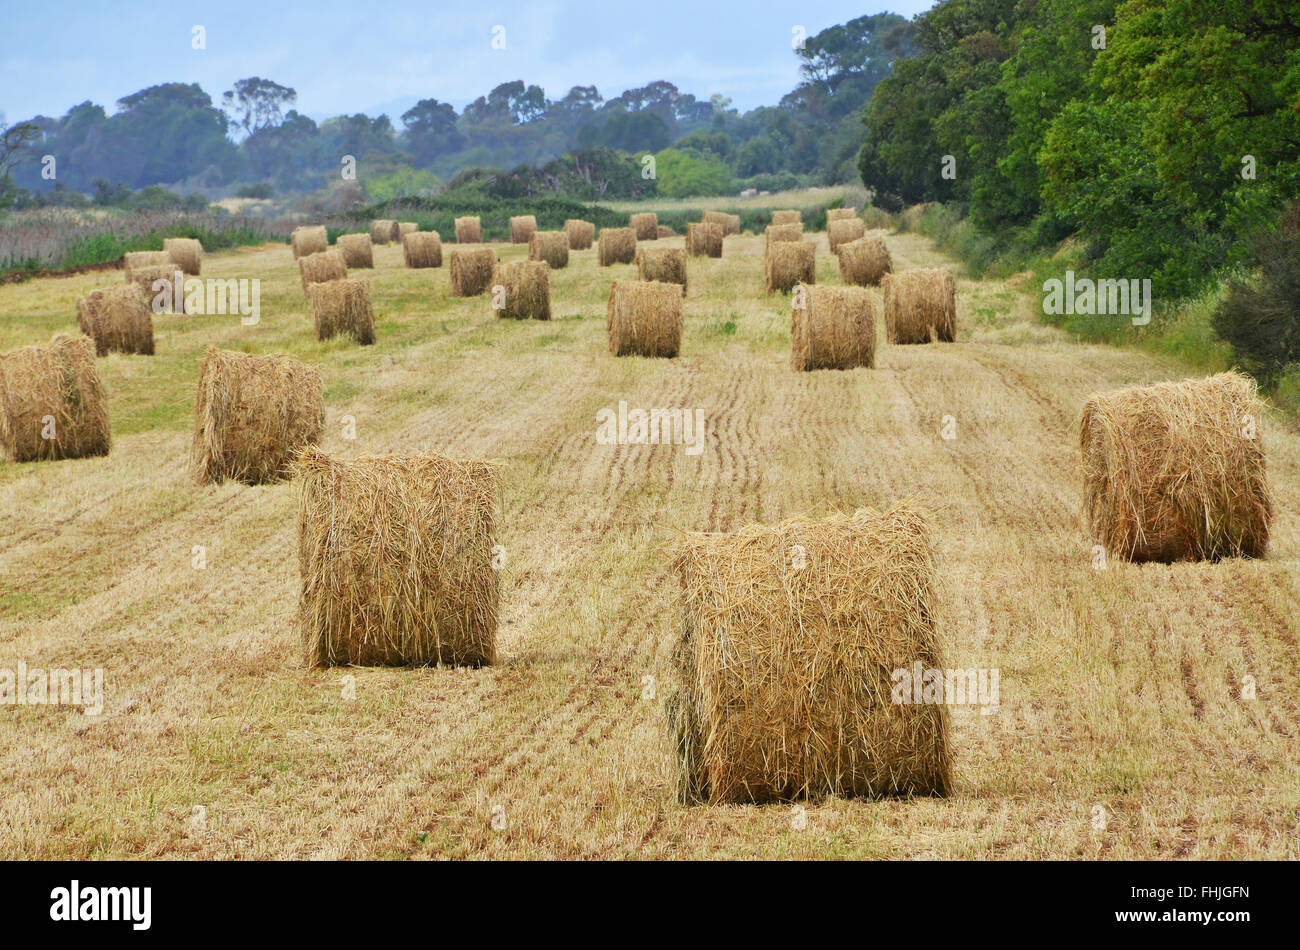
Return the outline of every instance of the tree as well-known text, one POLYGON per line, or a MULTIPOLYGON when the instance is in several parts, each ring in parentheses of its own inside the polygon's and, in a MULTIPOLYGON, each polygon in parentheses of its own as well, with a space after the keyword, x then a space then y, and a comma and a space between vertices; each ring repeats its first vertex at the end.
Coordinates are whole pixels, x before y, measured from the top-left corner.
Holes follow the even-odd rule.
POLYGON ((234 85, 234 89, 223 93, 223 107, 226 113, 231 116, 232 125, 243 130, 245 136, 279 125, 285 107, 291 107, 296 101, 297 95, 294 89, 257 77, 238 80, 234 85))
POLYGON ((458 151, 465 143, 465 135, 457 128, 457 117, 454 107, 434 99, 423 99, 401 116, 406 129, 406 141, 409 149, 418 164, 426 165, 438 156, 458 151))

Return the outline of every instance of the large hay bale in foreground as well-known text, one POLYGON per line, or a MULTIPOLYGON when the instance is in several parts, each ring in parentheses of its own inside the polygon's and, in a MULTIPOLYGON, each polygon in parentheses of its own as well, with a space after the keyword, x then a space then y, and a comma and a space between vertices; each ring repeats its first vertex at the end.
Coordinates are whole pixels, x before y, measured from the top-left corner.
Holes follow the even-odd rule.
POLYGON ((397 222, 392 219, 374 219, 371 224, 370 235, 373 245, 386 245, 398 239, 396 234, 397 228, 397 222))
POLYGON ((135 271, 147 267, 166 267, 170 270, 174 268, 174 264, 169 253, 165 251, 136 251, 123 254, 123 262, 124 282, 129 283, 134 283, 136 278, 135 271))
POLYGON ((109 454, 111 442, 106 394, 95 367, 95 343, 88 338, 57 335, 47 345, 26 347, 0 355, 0 449, 5 457, 14 462, 90 457, 109 454))
POLYGON ((597 249, 598 265, 603 267, 618 263, 631 263, 635 260, 637 238, 634 229, 630 228, 602 228, 599 236, 597 249))
POLYGON ((797 371, 875 367, 876 328, 875 306, 872 296, 865 288, 798 285, 792 294, 791 347, 793 368, 797 371))
POLYGON ((595 228, 594 223, 579 219, 565 219, 563 230, 569 236, 570 250, 583 250, 592 248, 595 237, 595 228))
POLYGON ((373 242, 369 234, 361 233, 339 235, 336 244, 336 248, 342 257, 346 268, 373 268, 373 242))
POLYGON ((841 245, 863 238, 866 232, 865 224, 860 218, 852 218, 829 222, 827 228, 828 240, 832 254, 836 253, 841 245))
POLYGON ((299 263, 302 286, 305 293, 310 284, 347 278, 347 269, 341 254, 336 248, 301 257, 299 263))
POLYGON ((529 259, 535 261, 544 261, 553 269, 561 269, 568 266, 570 248, 568 234, 563 231, 535 231, 529 240, 529 259))
POLYGON ((324 424, 323 388, 319 370, 286 355, 252 355, 208 347, 200 369, 190 463, 192 476, 202 484, 230 479, 252 484, 280 481, 291 475, 291 463, 300 451, 319 442, 324 424))
POLYGON ((1092 397, 1084 407, 1080 428, 1084 476, 1084 512, 1093 540, 1114 555, 1134 561, 1200 560, 1227 557, 1263 557, 1268 545, 1272 508, 1261 429, 1263 408, 1253 379, 1236 373, 1222 373, 1212 377, 1128 388, 1092 397))
POLYGON ((454 219, 456 244, 474 243, 482 243, 482 229, 480 217, 476 215, 459 217, 454 219))
POLYGON ((765 290, 769 295, 775 292, 789 293, 797 283, 815 284, 815 246, 810 242, 781 240, 769 245, 764 256, 765 290))
POLYGON ((716 211, 704 211, 701 222, 708 224, 714 224, 720 227, 724 236, 740 233, 740 215, 716 211))
POLYGON ((442 266, 443 259, 440 235, 436 230, 427 232, 408 232, 402 236, 403 254, 405 266, 409 268, 436 268, 442 266))
POLYGON ((894 702, 894 671, 945 669, 934 624, 936 576, 927 523, 920 513, 904 503, 883 514, 867 509, 818 521, 797 519, 770 526, 756 523, 730 535, 688 534, 676 547, 674 567, 680 574, 684 594, 685 632, 672 654, 681 683, 666 703, 675 751, 678 799, 683 802, 758 802, 829 796, 945 795, 951 786, 947 709, 943 703, 894 702))
POLYGON ((455 249, 449 252, 449 275, 452 295, 459 297, 475 296, 486 291, 491 283, 496 261, 494 252, 489 248, 455 249))
POLYGON ((672 249, 648 248, 638 249, 635 260, 638 272, 638 280, 645 282, 655 281, 680 285, 682 296, 686 294, 687 286, 686 252, 681 249, 672 249))
POLYGON ((299 561, 302 580, 298 625, 310 665, 417 666, 444 664, 475 666, 494 662, 499 599, 499 574, 493 563, 499 513, 500 479, 498 468, 488 461, 451 459, 437 454, 362 456, 343 462, 308 448, 295 468, 301 479, 299 518, 299 561))
POLYGON ((659 236, 657 214, 653 212, 633 213, 629 218, 629 225, 638 241, 649 240, 657 240, 659 236))
POLYGON ((783 225, 798 224, 802 227, 802 215, 800 210, 774 210, 771 215, 771 224, 779 226, 783 225))
POLYGON ((291 245, 294 259, 297 260, 308 255, 323 252, 329 249, 327 231, 324 226, 300 226, 293 229, 291 233, 291 245))
POLYGON ((198 239, 178 237, 164 238, 164 250, 170 257, 171 262, 180 269, 188 276, 198 276, 201 271, 201 263, 203 251, 202 244, 198 239))
POLYGON ((857 212, 853 207, 829 208, 826 213, 826 218, 828 225, 833 221, 851 219, 858 217, 857 212))
POLYGON ((715 224, 707 223, 688 223, 685 243, 687 252, 693 256, 706 256, 712 258, 721 258, 723 249, 723 233, 721 227, 715 224))
POLYGON ((765 231, 765 248, 777 242, 798 242, 803 240, 803 229, 801 223, 789 223, 778 225, 769 225, 765 231))
POLYGON ((879 285, 885 274, 892 272, 892 259, 885 240, 876 234, 838 245, 837 254, 841 276, 846 284, 861 286, 879 285))
POLYGON ((551 316, 549 290, 549 266, 543 261, 524 260, 507 263, 498 263, 492 275, 492 288, 493 306, 500 318, 549 320, 551 316))
POLYGON ((159 313, 170 312, 181 314, 185 313, 184 300, 184 274, 173 263, 133 267, 131 273, 131 284, 139 289, 145 296, 151 311, 159 313))
POLYGON ((928 343, 934 341, 951 342, 955 340, 956 321, 955 282, 951 273, 942 269, 918 269, 887 274, 881 281, 883 296, 887 341, 897 344, 928 343))
POLYGON ((419 225, 415 222, 398 222, 396 239, 400 241, 406 234, 415 233, 419 231, 419 225))
POLYGON ((136 283, 95 290, 75 302, 80 331, 94 341, 96 354, 102 356, 113 351, 128 354, 152 355, 154 351, 153 322, 149 299, 136 283))
POLYGON ((650 357, 676 357, 680 350, 682 330, 682 295, 673 284, 657 282, 616 282, 612 284, 607 309, 607 332, 610 352, 616 356, 636 355, 650 357))
POLYGON ((510 233, 511 243, 520 244, 527 244, 531 236, 537 229, 536 219, 534 215, 525 215, 523 216, 511 216, 510 221, 510 233))
POLYGON ((356 279, 340 279, 308 285, 307 292, 312 308, 317 340, 322 341, 340 335, 350 335, 363 346, 375 343, 375 319, 371 300, 370 287, 367 281, 356 279))

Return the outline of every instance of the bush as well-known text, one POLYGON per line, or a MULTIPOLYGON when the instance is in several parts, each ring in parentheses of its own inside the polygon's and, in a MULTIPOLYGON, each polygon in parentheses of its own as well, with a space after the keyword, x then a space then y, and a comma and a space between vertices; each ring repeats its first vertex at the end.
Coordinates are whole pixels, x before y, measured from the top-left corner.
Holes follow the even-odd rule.
POLYGON ((733 184, 730 171, 725 164, 717 160, 693 156, 675 149, 664 149, 655 156, 657 192, 670 197, 686 197, 723 195, 733 193, 733 184))
POLYGON ((259 199, 268 199, 272 197, 273 191, 271 183, 267 182, 263 182, 240 187, 236 193, 238 198, 259 199))

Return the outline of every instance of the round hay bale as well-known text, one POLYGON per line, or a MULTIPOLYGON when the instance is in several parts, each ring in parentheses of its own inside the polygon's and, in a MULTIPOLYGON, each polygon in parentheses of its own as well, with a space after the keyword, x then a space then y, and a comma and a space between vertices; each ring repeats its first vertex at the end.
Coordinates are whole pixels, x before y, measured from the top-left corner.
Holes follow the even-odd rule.
POLYGON ((340 279, 308 285, 307 292, 312 308, 317 340, 322 341, 340 335, 350 335, 363 346, 375 343, 375 319, 372 306, 369 282, 357 279, 340 279))
POLYGON ((1231 371, 1206 378, 1128 388, 1092 397, 1085 405, 1080 426, 1084 481, 1084 515, 1094 540, 1113 555, 1133 561, 1216 560, 1225 557, 1263 557, 1267 550, 1273 506, 1267 475, 1261 426, 1264 409, 1253 379, 1231 371))
POLYGON ((706 256, 712 258, 721 258, 723 249, 723 230, 719 225, 711 223, 689 223, 687 227, 686 246, 687 252, 693 256, 706 256))
POLYGON ((362 233, 340 235, 336 242, 336 248, 342 257, 346 268, 373 268, 373 241, 369 234, 362 233))
POLYGON ((336 460, 309 448, 295 466, 301 481, 299 516, 299 562, 302 581, 298 623, 310 665, 405 666, 418 667, 442 664, 477 666, 494 662, 499 600, 499 573, 493 564, 499 514, 500 480, 498 468, 488 461, 451 459, 437 454, 362 456, 346 461, 336 460))
POLYGON ((670 227, 663 225, 657 225, 657 237, 660 239, 670 238, 676 236, 676 232, 670 227))
POLYGON ((673 568, 681 575, 686 630, 671 655, 680 683, 666 703, 676 753, 677 795, 681 802, 744 803, 830 796, 947 795, 952 783, 947 706, 942 702, 895 702, 896 670, 945 669, 935 626, 936 574, 927 519, 903 503, 885 513, 864 509, 819 521, 794 519, 774 525, 753 524, 732 535, 690 533, 674 549, 673 568))
POLYGON ((838 245, 837 254, 841 276, 846 284, 861 286, 879 285, 885 274, 892 272, 892 259, 885 240, 876 234, 838 245))
POLYGON ((791 346, 793 367, 797 372, 819 369, 847 369, 857 367, 875 367, 876 323, 875 309, 872 295, 863 288, 800 285, 792 293, 791 346))
POLYGON ((955 282, 951 273, 942 269, 918 269, 887 274, 881 279, 887 340, 892 344, 928 343, 932 341, 954 342, 956 326, 955 282))
POLYGON ((465 216, 454 218, 456 243, 460 244, 473 243, 482 243, 482 228, 479 216, 465 216))
POLYGON ((498 263, 492 275, 492 305, 500 318, 549 320, 551 316, 549 289, 549 266, 543 261, 524 260, 507 263, 498 263))
POLYGON ((536 219, 534 215, 525 215, 523 216, 511 216, 510 221, 510 231, 511 243, 520 244, 527 244, 531 236, 537 229, 536 219))
POLYGON ((373 245, 386 245, 397 239, 394 232, 397 231, 397 222, 392 219, 373 219, 370 228, 370 235, 373 245))
POLYGON ((701 222, 708 224, 715 224, 720 227, 724 236, 740 233, 740 215, 716 211, 704 211, 701 222))
POLYGON ((0 355, 0 448, 7 459, 16 462, 77 458, 106 455, 110 450, 111 440, 105 390, 95 368, 95 344, 90 338, 56 335, 48 345, 26 347, 0 355))
POLYGON ((603 228, 600 233, 597 248, 598 265, 603 267, 618 263, 634 263, 637 239, 634 229, 629 228, 603 228))
POLYGON ((336 248, 308 255, 298 259, 302 285, 305 293, 309 284, 347 278, 347 269, 341 254, 336 248))
POLYGON ((659 236, 657 214, 652 212, 630 214, 629 225, 638 241, 647 240, 657 240, 659 236))
POLYGON ((405 266, 409 268, 434 268, 442 266, 442 247, 439 233, 435 231, 427 232, 408 232, 402 236, 403 253, 405 266))
POLYGON ((451 250, 449 254, 449 274, 452 296, 467 297, 479 295, 487 290, 491 283, 496 261, 494 252, 489 248, 451 250))
POLYGON ((301 226, 293 229, 291 233, 291 243, 294 259, 296 260, 308 255, 325 251, 329 248, 327 232, 325 226, 301 226))
POLYGON ((151 311, 155 313, 172 313, 181 314, 185 313, 184 289, 185 275, 171 262, 158 265, 137 266, 132 269, 132 285, 136 286, 145 296, 151 311))
POLYGON ((637 250, 635 261, 638 272, 638 280, 645 282, 654 281, 681 285, 681 295, 685 296, 687 288, 686 252, 681 249, 667 249, 652 248, 637 250))
POLYGON ((810 242, 780 240, 769 245, 764 256, 765 280, 765 291, 769 295, 775 292, 789 293, 797 283, 815 284, 815 246, 810 242))
POLYGON ((571 250, 583 250, 592 248, 595 237, 595 227, 593 223, 579 219, 566 219, 563 229, 568 236, 571 250))
POLYGON ((568 267, 570 246, 568 234, 563 231, 535 231, 529 239, 529 260, 546 262, 553 270, 568 267))
POLYGON ((177 237, 164 239, 164 251, 170 256, 170 262, 180 269, 186 276, 198 276, 201 271, 201 263, 203 251, 201 242, 197 239, 177 237))
POLYGON ((419 231, 419 227, 418 223, 412 222, 398 222, 396 239, 400 241, 404 236, 411 233, 415 233, 419 231))
POLYGON ((93 340, 97 355, 102 356, 113 351, 128 354, 154 355, 153 322, 149 299, 136 283, 95 290, 75 302, 80 331, 93 340))
POLYGON ((803 229, 801 223, 789 223, 778 225, 769 225, 765 231, 765 248, 777 242, 798 242, 803 240, 803 229))
POLYGON ((682 310, 682 295, 673 284, 658 282, 615 282, 611 286, 607 310, 608 349, 615 356, 676 357, 680 350, 683 323, 682 310))
POLYGON ((319 442, 324 424, 323 388, 319 370, 287 355, 251 355, 208 346, 200 369, 190 466, 192 475, 199 484, 218 483, 226 479, 255 484, 279 481, 292 476, 291 463, 300 451, 319 442))
POLYGON ((826 219, 828 224, 833 221, 850 219, 858 217, 855 209, 851 207, 829 208, 826 213, 826 219))
POLYGON ((866 232, 865 224, 861 219, 853 218, 829 222, 827 231, 831 254, 835 254, 841 245, 863 238, 866 232))
POLYGON ((145 267, 151 267, 166 266, 170 270, 174 265, 170 254, 165 251, 136 251, 123 254, 123 263, 124 279, 127 284, 135 281, 135 270, 145 267))
POLYGON ((798 224, 802 227, 802 215, 800 210, 773 210, 771 217, 771 224, 779 226, 783 225, 798 224))

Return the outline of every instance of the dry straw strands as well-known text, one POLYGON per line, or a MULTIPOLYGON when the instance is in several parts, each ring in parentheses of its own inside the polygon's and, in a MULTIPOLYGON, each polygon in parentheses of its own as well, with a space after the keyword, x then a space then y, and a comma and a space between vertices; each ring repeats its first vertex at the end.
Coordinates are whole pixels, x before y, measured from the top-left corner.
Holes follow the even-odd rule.
POLYGON ((524 216, 514 216, 510 218, 510 233, 511 243, 520 244, 527 244, 531 236, 537 229, 536 219, 534 215, 526 215, 524 216))
POLYGON ((830 248, 832 254, 836 253, 841 245, 863 238, 866 232, 865 224, 860 218, 852 218, 829 222, 827 231, 830 248))
POLYGON ((299 259, 310 254, 318 253, 328 250, 328 238, 326 228, 322 226, 301 226, 293 229, 291 233, 291 243, 294 260, 299 259))
POLYGON ((637 238, 634 229, 629 228, 602 228, 598 241, 598 266, 609 266, 616 263, 631 263, 635 260, 637 238))
POLYGON ((201 242, 197 239, 175 237, 164 239, 164 250, 170 257, 171 262, 188 276, 196 276, 200 274, 203 250, 201 242))
POLYGON ((482 228, 479 216, 466 216, 454 218, 456 244, 482 243, 482 228))
POLYGON ((674 284, 655 282, 616 282, 612 283, 607 311, 608 344, 611 353, 616 356, 637 355, 649 357, 676 357, 680 350, 682 330, 682 295, 674 284))
POLYGON ((452 295, 459 297, 477 296, 487 290, 491 283, 496 261, 494 252, 489 248, 455 249, 449 252, 449 275, 452 295))
POLYGON ((792 224, 770 225, 765 229, 765 248, 777 242, 795 242, 802 241, 803 235, 802 223, 793 223, 792 224))
POLYGON ((165 251, 139 251, 135 252, 126 252, 123 256, 124 281, 131 284, 135 279, 135 271, 147 267, 154 267, 165 266, 170 271, 175 267, 170 254, 165 251))
POLYGON ((1254 380, 1236 373, 1222 373, 1211 377, 1123 389, 1091 398, 1084 407, 1080 430, 1084 477, 1084 513, 1094 540, 1114 555, 1136 561, 1172 561, 1264 556, 1268 545, 1272 507, 1260 425, 1263 409, 1254 380))
POLYGON ((918 269, 888 274, 880 281, 883 292, 887 341, 891 343, 905 344, 938 341, 951 342, 955 340, 956 325, 955 282, 951 273, 941 269, 918 269))
POLYGON ((657 238, 660 239, 670 238, 676 236, 676 232, 670 227, 663 225, 657 225, 657 238))
POLYGON ((811 242, 795 241, 776 241, 768 246, 764 259, 766 293, 770 295, 775 292, 789 293, 796 284, 815 284, 815 247, 811 242))
POLYGON ((435 231, 427 232, 408 232, 402 236, 403 254, 405 266, 409 268, 432 268, 441 267, 443 259, 441 242, 439 233, 435 231))
POLYGON ((157 312, 165 312, 184 313, 184 275, 173 263, 156 265, 136 266, 131 270, 131 284, 139 289, 145 296, 150 309, 157 312))
POLYGON ((373 243, 369 234, 357 233, 340 235, 336 242, 336 248, 342 257, 347 268, 373 268, 373 243))
POLYGON ((492 302, 499 318, 550 320, 551 315, 549 288, 549 266, 543 261, 526 261, 499 263, 492 275, 492 302))
POLYGON ((529 239, 529 260, 544 261, 553 269, 561 269, 568 266, 570 246, 568 234, 563 231, 535 231, 529 239))
POLYGON ((856 367, 875 367, 876 319, 873 298, 867 290, 858 287, 800 286, 796 287, 792 295, 791 346, 793 368, 797 371, 821 369, 846 369, 856 367))
POLYGON ((323 387, 318 369, 285 355, 252 355, 208 347, 201 366, 195 409, 195 426, 190 462, 192 476, 201 484, 229 479, 252 484, 279 481, 291 476, 291 462, 301 450, 320 441, 324 423, 323 387))
POLYGON ((415 233, 419 231, 419 227, 418 223, 412 222, 398 222, 397 229, 396 239, 401 240, 406 234, 415 233))
POLYGON ((89 338, 58 335, 47 345, 26 347, 0 355, 0 449, 9 460, 19 462, 87 457, 108 454, 111 444, 106 394, 95 367, 95 345, 89 338))
POLYGON ((856 209, 849 207, 842 208, 832 208, 827 210, 826 214, 826 218, 828 225, 832 222, 838 220, 852 219, 857 217, 856 209))
POLYGON ((494 662, 499 600, 499 575, 494 563, 501 478, 496 466, 488 461, 451 459, 437 454, 361 456, 343 462, 309 448, 300 458, 299 560, 302 583, 299 613, 300 632, 310 665, 421 666, 444 664, 477 666, 494 662))
POLYGON ((894 702, 894 671, 944 668, 934 624, 936 575, 926 519, 905 503, 883 514, 867 509, 818 521, 797 519, 770 526, 755 524, 729 535, 689 534, 676 546, 674 567, 680 574, 684 595, 685 631, 672 656, 682 684, 666 703, 678 770, 678 798, 683 802, 757 802, 839 796, 948 794, 951 766, 946 705, 940 702, 894 702))
POLYGON ((568 236, 571 250, 583 250, 591 248, 594 242, 595 228, 593 223, 579 219, 566 219, 563 229, 568 236))
POLYGON ((687 252, 693 256, 705 256, 713 258, 721 258, 723 249, 723 232, 721 226, 711 223, 688 223, 685 243, 687 252))
POLYGON ((839 245, 837 252, 841 277, 846 284, 861 286, 879 285, 885 274, 892 272, 892 259, 885 240, 877 234, 839 245))
POLYGON ((370 235, 373 245, 386 245, 398 239, 397 230, 397 221, 390 219, 375 219, 371 222, 370 235))
POLYGON ((802 213, 798 210, 773 210, 771 217, 771 224, 775 225, 802 224, 802 213))
POLYGON ((308 255, 299 259, 299 263, 302 285, 305 293, 309 284, 347 278, 347 269, 342 256, 338 250, 333 249, 308 255))
POLYGON ((657 214, 652 212, 630 214, 629 225, 633 231, 637 240, 657 240, 659 236, 657 214))
POLYGON ((78 323, 82 333, 93 339, 97 356, 111 352, 147 355, 154 354, 153 322, 149 299, 135 283, 96 290, 76 301, 78 323))
POLYGON ((724 236, 740 233, 740 216, 736 214, 731 214, 715 211, 704 211, 701 222, 708 224, 717 224, 721 229, 724 236))
POLYGON ((308 285, 307 293, 312 307, 317 340, 322 341, 340 335, 350 335, 363 346, 375 343, 375 320, 371 300, 369 282, 357 279, 340 279, 308 285))
POLYGON ((645 282, 654 281, 681 285, 681 295, 687 294, 686 252, 681 249, 669 249, 649 248, 637 250, 635 261, 638 272, 638 280, 645 282))

